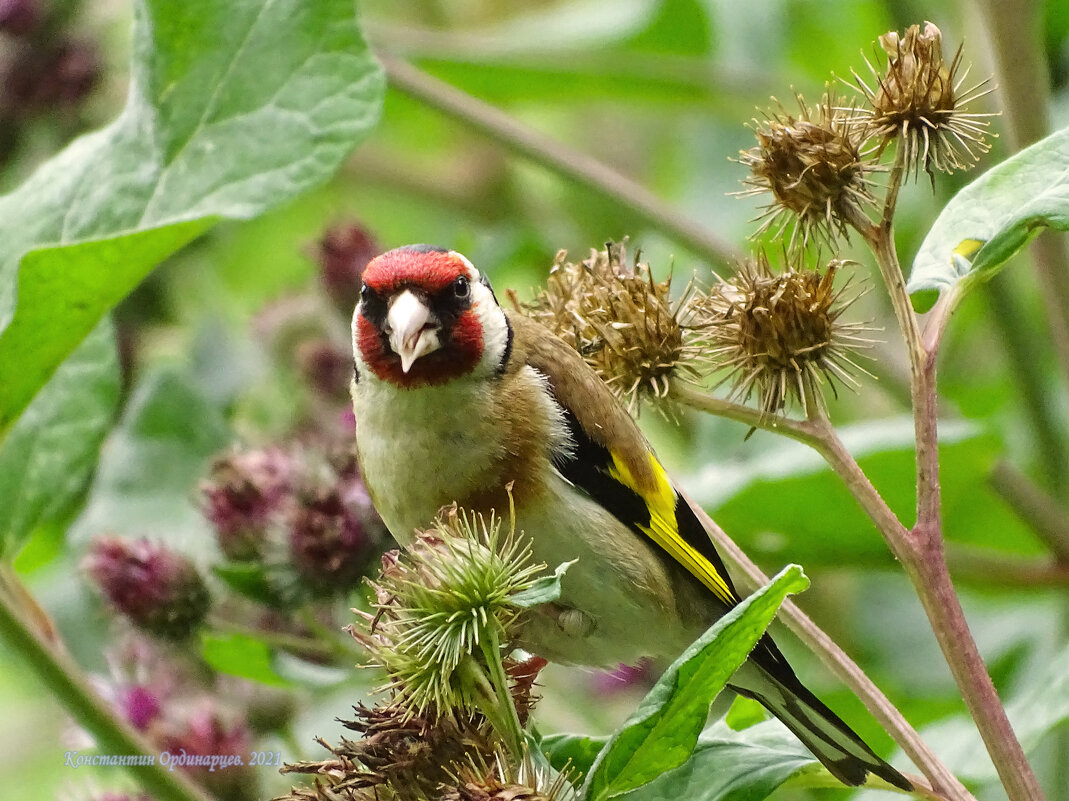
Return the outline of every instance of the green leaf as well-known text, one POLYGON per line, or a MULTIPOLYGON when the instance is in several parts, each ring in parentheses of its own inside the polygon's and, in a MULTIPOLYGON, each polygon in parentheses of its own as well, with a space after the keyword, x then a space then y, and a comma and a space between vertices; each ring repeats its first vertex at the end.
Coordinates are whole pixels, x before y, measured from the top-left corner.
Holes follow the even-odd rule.
POLYGON ((105 532, 137 536, 156 534, 186 551, 203 550, 212 534, 195 501, 195 489, 212 457, 226 446, 232 437, 221 413, 184 375, 170 368, 148 373, 136 386, 121 422, 106 442, 86 507, 70 533, 71 540, 78 541, 105 532))
POLYGON ((7 429, 56 368, 110 308, 142 280, 154 265, 224 218, 249 219, 326 180, 365 132, 377 122, 384 81, 358 30, 351 0, 139 0, 135 5, 132 80, 126 107, 110 126, 73 142, 0 203, 0 433, 7 429))
POLYGON ((752 726, 741 732, 732 731, 722 719, 709 727, 700 737, 692 755, 683 765, 664 773, 652 782, 621 797, 629 801, 653 801, 663 799, 686 799, 690 801, 759 801, 767 797, 786 781, 802 772, 823 770, 818 762, 792 734, 777 721, 768 721, 752 726))
POLYGON ((756 700, 741 695, 736 697, 724 718, 725 724, 734 731, 742 731, 768 719, 768 714, 764 707, 756 700))
POLYGON ((615 734, 599 755, 587 780, 585 797, 593 801, 603 801, 636 789, 688 760, 707 718, 709 705, 744 661, 773 618, 784 598, 807 587, 808 580, 798 565, 790 565, 759 590, 729 612, 692 644, 662 676, 631 717, 615 734))
POLYGON ((563 733, 545 735, 539 740, 538 749, 547 756, 552 767, 558 771, 569 769, 584 777, 588 773, 595 760, 608 741, 608 736, 597 737, 563 733))
POLYGON ((543 576, 535 580, 525 589, 510 596, 510 603, 520 608, 529 608, 557 600, 561 593, 561 582, 565 572, 578 560, 573 560, 562 564, 557 567, 552 575, 543 576))
POLYGON ((11 555, 38 527, 56 523, 68 515, 88 483, 97 460, 101 443, 111 427, 118 402, 120 385, 113 329, 109 320, 100 324, 56 371, 0 444, 0 554, 11 555))
POLYGON ((292 682, 280 675, 274 668, 272 652, 265 643, 252 637, 236 633, 232 634, 203 634, 201 638, 201 647, 202 655, 208 665, 220 672, 268 685, 279 686, 289 686, 292 682))
POLYGON ((1046 226, 1065 231, 1069 226, 1069 127, 1049 136, 994 167, 959 192, 946 206, 927 235, 916 256, 907 289, 919 311, 927 311, 937 294, 951 291, 964 292, 975 282, 989 278, 1010 258, 1046 226))

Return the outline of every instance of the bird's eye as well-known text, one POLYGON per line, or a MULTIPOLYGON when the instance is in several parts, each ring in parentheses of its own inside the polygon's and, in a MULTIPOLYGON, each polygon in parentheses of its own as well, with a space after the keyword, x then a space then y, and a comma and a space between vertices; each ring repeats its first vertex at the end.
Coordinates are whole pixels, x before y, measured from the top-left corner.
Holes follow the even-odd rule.
POLYGON ((453 285, 455 296, 460 299, 467 298, 470 293, 470 284, 468 278, 462 275, 456 278, 453 285))
POLYGON ((362 283, 360 291, 360 301, 365 302, 369 299, 370 292, 369 288, 366 283, 362 283))

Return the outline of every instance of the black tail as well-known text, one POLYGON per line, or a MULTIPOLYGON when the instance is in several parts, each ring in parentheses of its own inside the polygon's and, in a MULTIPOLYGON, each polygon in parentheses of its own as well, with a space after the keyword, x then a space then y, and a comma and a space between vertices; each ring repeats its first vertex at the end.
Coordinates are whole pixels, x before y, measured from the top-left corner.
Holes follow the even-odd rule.
MULTIPOLYGON (((797 679, 786 661, 771 642, 762 642, 758 647, 762 652, 770 645, 774 652, 774 664, 770 665, 774 673, 751 659, 733 677, 731 687, 740 694, 757 700, 788 727, 834 776, 846 785, 864 785, 868 772, 907 792, 914 787, 901 773, 875 754, 851 728, 797 679)), ((754 654, 762 663, 767 653, 754 654)))

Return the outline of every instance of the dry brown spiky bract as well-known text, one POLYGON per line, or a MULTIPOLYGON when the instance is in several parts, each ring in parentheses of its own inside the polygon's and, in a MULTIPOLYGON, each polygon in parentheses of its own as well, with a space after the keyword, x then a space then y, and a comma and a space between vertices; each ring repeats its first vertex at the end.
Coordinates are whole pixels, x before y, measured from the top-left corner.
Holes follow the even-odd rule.
POLYGON ((813 111, 798 94, 799 115, 795 117, 780 108, 779 112, 767 112, 765 120, 755 120, 753 124, 759 146, 740 152, 739 162, 750 168, 751 176, 743 182, 750 188, 736 194, 744 196, 770 192, 773 200, 765 208, 758 234, 771 230, 775 236, 782 237, 790 227, 789 247, 804 246, 812 240, 831 244, 837 236, 847 237, 849 222, 860 218, 865 207, 874 203, 869 175, 879 169, 863 149, 866 137, 866 121, 850 109, 836 108, 834 98, 829 92, 813 111))
POLYGON ((576 801, 577 795, 569 780, 569 772, 557 772, 536 766, 528 751, 515 767, 510 765, 498 755, 493 764, 473 757, 455 772, 451 786, 444 790, 439 797, 439 801, 576 801))
POLYGON ((843 322, 840 317, 853 299, 844 299, 845 286, 836 290, 833 279, 843 262, 831 261, 824 271, 788 267, 781 272, 774 272, 765 253, 742 265, 736 275, 714 288, 702 304, 710 324, 711 358, 715 366, 730 371, 721 383, 730 382, 732 397, 745 401, 756 392, 761 410, 771 414, 781 411, 789 399, 797 401, 808 414, 811 401, 825 406, 823 390, 826 385, 837 395, 836 384, 857 388, 857 373, 869 374, 853 360, 853 351, 872 344, 864 335, 870 329, 866 324, 843 322))
POLYGON ((527 750, 516 760, 507 757, 488 724, 478 715, 468 718, 435 714, 425 717, 413 717, 394 701, 370 708, 362 704, 354 708, 356 720, 343 722, 345 727, 362 735, 360 740, 343 739, 334 748, 320 738, 316 741, 333 755, 324 761, 287 764, 281 772, 316 776, 313 786, 295 789, 274 801, 542 801, 573 801, 577 798, 569 772, 558 772, 536 764, 527 750))
POLYGON ((531 304, 524 306, 521 311, 546 326, 578 351, 633 414, 638 411, 640 399, 656 402, 666 398, 672 378, 697 379, 699 371, 696 363, 702 352, 701 326, 694 325, 689 312, 692 286, 688 285, 677 299, 672 298, 670 277, 661 283, 654 280, 650 266, 637 260, 628 265, 624 243, 609 243, 603 251, 592 251, 588 258, 578 263, 568 262, 565 250, 558 253, 545 287, 531 304))
POLYGON ((881 147, 901 136, 907 173, 916 174, 922 164, 929 177, 937 170, 949 173, 972 166, 981 154, 990 150, 985 138, 988 114, 966 113, 963 106, 989 93, 986 80, 964 91, 960 89, 967 77, 968 69, 958 78, 957 73, 962 63, 962 49, 960 45, 950 65, 944 61, 941 32, 933 23, 926 22, 923 30, 917 25, 910 26, 902 36, 893 31, 879 37, 879 44, 889 61, 882 73, 871 63, 867 63, 875 82, 872 87, 855 72, 854 76, 870 105, 870 109, 860 108, 856 111, 871 124, 873 135, 882 139, 881 147))
POLYGON ((362 704, 354 708, 356 720, 344 722, 345 727, 362 735, 358 741, 345 738, 334 748, 319 738, 318 743, 332 753, 332 758, 318 762, 304 762, 284 766, 282 772, 315 775, 314 786, 295 789, 275 801, 416 801, 436 798, 446 789, 455 786, 457 765, 490 763, 499 757, 489 726, 481 719, 442 715, 413 716, 410 710, 391 702, 370 708, 362 704))

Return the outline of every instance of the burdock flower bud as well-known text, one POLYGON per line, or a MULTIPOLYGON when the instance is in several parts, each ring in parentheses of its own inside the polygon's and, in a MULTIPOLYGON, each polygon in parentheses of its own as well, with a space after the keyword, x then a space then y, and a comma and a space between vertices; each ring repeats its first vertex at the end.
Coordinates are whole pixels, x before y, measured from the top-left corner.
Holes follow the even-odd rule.
POLYGON ((360 473, 355 455, 350 448, 318 464, 308 464, 295 491, 295 502, 287 519, 289 561, 298 576, 301 588, 315 596, 341 595, 349 591, 362 580, 374 545, 381 537, 382 523, 374 509, 360 473))
POLYGON ((35 47, 28 44, 21 46, 3 78, 6 100, 13 113, 52 113, 58 109, 69 110, 77 108, 99 81, 101 70, 100 60, 95 46, 85 41, 69 39, 50 44, 46 47, 35 47))
POLYGON ((756 393, 761 410, 767 413, 778 413, 790 399, 798 402, 808 414, 811 399, 824 406, 824 385, 837 394, 837 384, 857 388, 856 373, 869 374, 852 359, 853 351, 872 343, 862 335, 871 329, 865 324, 843 322, 840 317, 853 299, 844 299, 845 286, 836 290, 833 280, 842 263, 832 260, 823 271, 789 267, 778 273, 772 270, 766 255, 760 252, 757 258, 744 264, 733 278, 713 288, 704 302, 710 324, 711 360, 714 366, 727 369, 733 397, 744 400, 756 393))
POLYGON ((242 719, 225 716, 215 708, 212 701, 205 701, 188 712, 183 719, 172 721, 169 728, 156 739, 161 752, 161 763, 183 769, 221 801, 255 801, 260 798, 256 769, 247 763, 252 740, 242 719))
POLYGON ((318 243, 315 254, 320 270, 320 281, 331 300, 340 311, 347 316, 351 316, 360 296, 363 271, 369 261, 381 251, 378 244, 369 232, 358 223, 351 222, 336 225, 328 229, 318 243))
POLYGON ((853 73, 870 106, 856 111, 868 119, 874 135, 882 139, 881 148, 897 137, 901 137, 907 171, 915 174, 922 165, 931 177, 933 169, 949 173, 957 169, 966 169, 977 161, 979 155, 989 150, 985 135, 988 114, 965 113, 964 106, 989 93, 986 80, 961 92, 968 70, 958 77, 963 52, 960 45, 950 65, 944 61, 941 32, 934 24, 926 21, 923 30, 917 25, 910 26, 902 37, 894 30, 880 37, 879 44, 888 59, 886 67, 882 72, 868 62, 874 81, 872 86, 853 73))
POLYGON ((209 478, 202 483, 200 488, 204 501, 204 514, 214 527, 220 548, 229 559, 240 561, 256 558, 260 554, 266 530, 273 516, 282 509, 289 498, 292 484, 293 464, 290 456, 278 448, 269 447, 261 450, 240 451, 234 450, 218 458, 212 466, 209 478))
POLYGON ((237 691, 246 695, 245 714, 249 730, 258 735, 284 732, 291 724, 299 711, 297 697, 290 690, 245 682, 241 682, 242 689, 237 691))
POLYGON ((604 251, 592 251, 588 258, 578 263, 567 262, 565 250, 558 253, 544 288, 532 303, 520 309, 528 316, 540 322, 571 345, 626 404, 632 413, 638 411, 640 400, 659 401, 666 396, 673 378, 691 379, 699 375, 695 362, 701 353, 701 329, 691 325, 688 308, 692 288, 688 285, 677 299, 672 298, 671 277, 660 283, 654 280, 649 265, 638 261, 627 265, 624 243, 609 244, 604 251))
POLYGON ((351 351, 337 346, 327 338, 318 338, 299 343, 296 355, 297 365, 303 377, 316 392, 332 400, 348 400, 350 383, 353 376, 353 359, 351 351))
POLYGON ((41 17, 40 0, 0 0, 0 31, 17 37, 25 35, 36 29, 41 17))
POLYGON ((161 705, 159 696, 152 688, 140 685, 133 685, 119 690, 118 697, 118 704, 123 716, 127 720, 136 728, 142 731, 147 729, 151 723, 159 717, 161 710, 161 705))
POLYGON ((347 502, 338 486, 308 490, 299 497, 289 522, 289 545, 292 564, 306 588, 316 595, 332 595, 343 594, 359 583, 366 565, 371 542, 365 527, 364 517, 354 505, 347 502))
POLYGON ((513 649, 506 646, 516 634, 520 608, 512 598, 530 585, 545 566, 531 563, 529 546, 511 531, 502 535, 500 518, 460 512, 454 507, 440 514, 432 530, 419 534, 409 550, 384 557, 384 570, 372 585, 376 592, 378 613, 372 620, 369 632, 351 628, 354 635, 386 671, 398 701, 419 716, 431 709, 444 713, 468 714, 474 706, 469 673, 462 669, 472 659, 481 664, 513 649), (484 647, 498 653, 482 654, 484 647))
POLYGON ((773 200, 765 208, 758 234, 771 230, 774 236, 781 238, 790 227, 790 246, 809 244, 811 239, 831 243, 836 236, 847 237, 850 220, 856 220, 875 199, 870 190, 870 174, 878 168, 862 150, 866 135, 864 121, 836 106, 830 92, 813 111, 798 94, 799 115, 795 116, 784 111, 768 112, 764 120, 754 120, 753 129, 759 146, 740 152, 739 162, 751 169, 751 176, 743 182, 749 188, 738 193, 741 197, 770 192, 773 200))
POLYGON ((133 541, 112 537, 102 537, 92 542, 83 567, 101 592, 114 607, 139 627, 152 634, 168 639, 180 640, 191 634, 204 618, 210 606, 210 597, 201 576, 189 560, 165 547, 143 540, 133 541))

